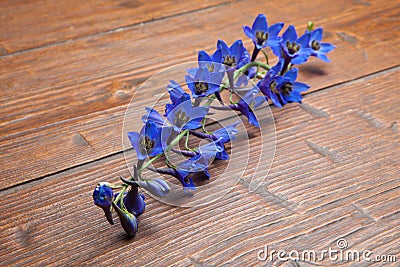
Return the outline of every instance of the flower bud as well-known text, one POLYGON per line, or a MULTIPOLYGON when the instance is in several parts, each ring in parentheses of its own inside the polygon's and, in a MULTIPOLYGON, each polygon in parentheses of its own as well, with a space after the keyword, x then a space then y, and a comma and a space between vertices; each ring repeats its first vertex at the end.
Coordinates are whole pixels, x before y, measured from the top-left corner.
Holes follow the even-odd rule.
POLYGON ((131 190, 133 190, 136 185, 136 191, 138 186, 144 189, 153 195, 160 197, 164 197, 168 194, 170 190, 169 186, 166 181, 161 178, 158 178, 150 180, 134 181, 125 179, 121 176, 120 178, 124 183, 132 186, 131 190))
POLYGON ((138 190, 138 185, 131 185, 131 187, 129 191, 124 198, 124 204, 127 210, 134 215, 137 216, 141 215, 144 211, 146 205, 144 201, 145 197, 144 195, 139 193, 138 190))
POLYGON ((94 204, 102 208, 109 223, 113 225, 114 224, 111 212, 111 207, 113 198, 113 194, 112 185, 109 183, 103 182, 98 184, 93 193, 94 204))
POLYGON ((139 186, 147 191, 151 194, 160 197, 164 197, 168 194, 170 190, 169 186, 166 181, 160 178, 157 178, 152 180, 148 180, 138 181, 137 183, 139 186))
POLYGON ((125 210, 123 210, 117 205, 113 202, 112 201, 112 205, 116 212, 120 220, 121 225, 127 234, 127 235, 131 237, 134 236, 138 229, 138 223, 136 217, 132 214, 125 210))

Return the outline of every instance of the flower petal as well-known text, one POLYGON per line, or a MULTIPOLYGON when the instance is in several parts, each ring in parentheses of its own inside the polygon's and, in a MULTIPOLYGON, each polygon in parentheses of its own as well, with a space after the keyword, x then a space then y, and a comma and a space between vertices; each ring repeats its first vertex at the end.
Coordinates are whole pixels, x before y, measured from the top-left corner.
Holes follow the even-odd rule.
POLYGON ((297 34, 294 26, 292 25, 290 25, 283 34, 282 37, 284 41, 288 41, 292 42, 297 40, 297 34))
POLYGON ((299 92, 303 92, 309 89, 310 87, 310 86, 304 83, 298 82, 294 82, 293 85, 293 91, 299 92))
POLYGON ((302 99, 302 95, 297 91, 293 91, 290 96, 289 96, 285 99, 289 102, 296 102, 301 103, 302 99))
POLYGON ((311 40, 315 40, 319 42, 322 40, 323 30, 322 28, 318 28, 314 30, 311 35, 311 40))
POLYGON ((309 46, 311 35, 309 32, 307 32, 305 33, 301 36, 298 38, 297 43, 301 45, 302 48, 306 48, 309 47, 309 46))
POLYGON ((280 32, 284 25, 284 23, 280 22, 282 23, 277 23, 270 26, 268 30, 269 36, 276 36, 280 32))
POLYGON ((145 159, 147 156, 147 155, 142 153, 140 147, 140 134, 137 132, 128 132, 128 137, 130 141, 132 146, 135 150, 137 154, 138 159, 141 160, 145 159))
POLYGON ((252 30, 249 26, 243 26, 243 28, 245 35, 254 41, 256 40, 256 38, 252 30))
POLYGON ((297 68, 292 68, 294 69, 291 69, 287 72, 285 73, 284 77, 289 79, 292 84, 297 78, 298 70, 297 68))
POLYGON ((202 50, 198 52, 198 61, 201 62, 210 62, 211 60, 211 59, 210 55, 207 55, 209 54, 204 51, 202 50))
POLYGON ((148 113, 148 114, 143 116, 142 119, 142 120, 145 124, 148 120, 155 122, 157 125, 161 126, 164 126, 165 124, 165 122, 162 116, 155 110, 149 107, 146 107, 145 109, 148 113))
POLYGON ((266 16, 263 14, 259 14, 255 20, 252 26, 253 33, 254 32, 256 32, 258 30, 266 32, 268 28, 267 19, 266 21, 266 16))
POLYGON ((221 51, 222 56, 224 56, 230 54, 230 50, 226 43, 222 40, 219 39, 217 42, 217 49, 219 48, 221 51))
POLYGON ((230 140, 234 141, 236 139, 235 135, 236 135, 238 131, 236 128, 240 121, 236 121, 236 122, 232 124, 225 127, 219 129, 213 132, 213 136, 214 136, 219 139, 221 139, 221 142, 226 143, 230 141, 230 140))
POLYGON ((316 56, 320 59, 326 62, 330 62, 329 58, 323 53, 317 53, 316 56))
POLYGON ((236 58, 237 62, 241 57, 243 52, 243 42, 240 40, 238 40, 234 42, 230 48, 231 54, 232 55, 236 58))
POLYGON ((321 52, 327 53, 331 51, 335 48, 335 46, 329 43, 320 43, 320 50, 317 50, 321 52))

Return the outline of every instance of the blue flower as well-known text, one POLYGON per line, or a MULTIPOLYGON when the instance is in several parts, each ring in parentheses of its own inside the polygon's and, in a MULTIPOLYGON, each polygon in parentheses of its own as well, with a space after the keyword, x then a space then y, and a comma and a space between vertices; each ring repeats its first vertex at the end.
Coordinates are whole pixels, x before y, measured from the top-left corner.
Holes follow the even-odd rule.
POLYGON ((274 105, 278 107, 282 107, 281 103, 279 99, 283 97, 280 94, 280 92, 277 87, 277 78, 282 69, 284 60, 280 60, 276 65, 269 70, 263 79, 259 81, 257 85, 262 93, 266 96, 266 98, 271 100, 274 104, 274 105))
MULTIPOLYGON (((194 190, 197 188, 194 184, 192 179, 188 177, 188 176, 190 172, 189 170, 184 169, 188 163, 185 160, 182 164, 181 162, 183 168, 182 169, 178 167, 174 168, 157 168, 157 169, 150 167, 148 167, 148 169, 161 174, 165 174, 170 175, 176 178, 180 181, 184 188, 184 190, 189 189, 194 190)), ((138 182, 136 183, 142 183, 140 182, 142 181, 138 182)), ((149 186, 147 185, 146 185, 144 186, 149 186)))
POLYGON ((204 118, 208 112, 208 107, 193 107, 191 101, 187 100, 180 104, 167 114, 167 119, 171 124, 176 132, 180 132, 181 130, 190 129, 196 129, 202 126, 201 122, 204 118))
POLYGON ((301 103, 302 97, 301 92, 305 91, 310 87, 303 83, 294 81, 298 78, 297 77, 298 69, 295 68, 288 71, 282 76, 277 75, 282 68, 283 63, 281 60, 277 65, 272 68, 267 74, 264 79, 259 82, 258 85, 263 94, 274 103, 274 105, 281 108, 284 105, 291 102, 297 102, 301 103))
POLYGON ((196 152, 202 155, 203 158, 209 160, 214 158, 217 159, 221 160, 225 160, 229 159, 229 156, 225 150, 224 146, 224 142, 222 142, 223 138, 222 137, 217 140, 209 143, 200 147, 199 148, 196 152))
POLYGON ((190 95, 185 92, 179 84, 172 80, 171 80, 169 86, 168 84, 167 89, 170 95, 170 97, 172 104, 167 103, 166 105, 165 114, 166 114, 170 113, 173 109, 181 103, 185 101, 190 100, 190 95))
POLYGON ((189 174, 194 174, 203 173, 206 178, 209 179, 210 175, 208 171, 209 159, 213 157, 213 154, 207 153, 200 153, 195 156, 188 159, 178 164, 175 170, 179 176, 175 176, 180 180, 184 187, 195 190, 195 186, 191 178, 187 178, 189 174))
POLYGON ((225 72, 223 71, 210 72, 208 68, 201 67, 197 69, 192 69, 192 73, 188 72, 190 74, 185 76, 186 82, 192 94, 193 98, 205 97, 206 96, 219 92, 221 82, 224 76, 225 72))
POLYGON ((150 121, 156 124, 158 128, 160 128, 168 126, 168 124, 160 114, 155 110, 149 107, 146 107, 145 110, 149 113, 147 114, 142 116, 142 120, 145 124, 146 123, 149 121, 150 121))
MULTIPOLYGON (((222 137, 217 140, 202 146, 194 152, 190 151, 186 154, 191 157, 177 164, 176 166, 168 168, 157 168, 147 167, 151 170, 158 173, 171 175, 179 180, 183 186, 184 190, 188 189, 195 190, 196 188, 195 184, 190 176, 193 175, 202 174, 208 179, 211 177, 208 171, 208 167, 210 163, 214 158, 223 160, 230 159, 224 148, 223 141, 222 143, 223 138, 222 137)), ((141 181, 136 182, 126 181, 123 180, 124 182, 129 184, 134 183, 138 184, 144 188, 150 185, 146 185, 141 181)), ((164 180, 161 181, 166 184, 164 180)), ((169 186, 168 189, 169 192, 169 186)))
POLYGON ((279 90, 282 96, 282 101, 285 105, 287 103, 296 102, 301 103, 302 99, 301 91, 302 93, 311 87, 304 83, 294 81, 297 79, 298 70, 299 69, 295 68, 286 72, 283 77, 282 77, 277 81, 279 90))
POLYGON ((244 46, 243 47, 243 42, 240 40, 235 41, 231 46, 232 47, 228 47, 226 43, 222 40, 218 40, 217 44, 217 48, 221 50, 222 59, 221 63, 225 65, 228 70, 231 69, 238 69, 243 66, 249 63, 250 61, 250 57, 248 52, 244 46))
POLYGON ((126 209, 122 209, 117 205, 113 202, 112 201, 112 205, 116 212, 120 220, 120 222, 127 235, 131 237, 134 236, 138 229, 138 222, 135 216, 127 211, 126 209))
MULTIPOLYGON (((222 143, 226 143, 230 141, 230 140, 234 141, 235 139, 235 135, 236 135, 238 131, 235 127, 241 122, 239 121, 225 127, 219 128, 221 129, 216 130, 211 134, 195 131, 190 131, 191 134, 199 138, 206 139, 212 139, 210 140, 216 141, 220 138, 222 143)), ((230 108, 232 108, 231 105, 230 108)))
POLYGON ((111 209, 113 198, 113 192, 112 185, 108 183, 104 182, 102 182, 97 185, 93 193, 93 196, 94 204, 102 208, 108 221, 110 224, 114 224, 112 216, 111 209))
POLYGON ((256 126, 256 127, 260 127, 253 110, 254 109, 261 105, 265 100, 266 99, 262 96, 256 96, 259 92, 259 90, 255 87, 254 87, 246 93, 240 100, 237 104, 230 105, 231 108, 235 110, 239 111, 247 117, 250 124, 256 126))
POLYGON ((212 133, 213 139, 213 140, 217 141, 219 138, 222 143, 226 143, 230 141, 230 140, 235 141, 236 137, 234 136, 236 135, 238 131, 236 128, 240 121, 238 121, 234 123, 225 127, 223 127, 217 130, 212 133))
POLYGON ((208 167, 210 158, 214 157, 216 152, 211 152, 205 148, 204 149, 203 153, 199 153, 179 163, 175 167, 165 168, 159 168, 155 169, 151 167, 147 168, 151 170, 163 174, 167 174, 172 176, 176 178, 180 181, 183 186, 184 190, 188 189, 195 190, 196 188, 195 184, 190 176, 194 174, 202 174, 208 179, 211 177, 208 171, 208 167))
POLYGON ((280 46, 272 47, 273 52, 282 59, 284 59, 286 64, 290 63, 293 64, 300 64, 306 62, 312 51, 309 47, 310 33, 308 32, 297 38, 297 34, 294 26, 290 25, 287 30, 283 33, 282 38, 282 42, 281 40, 280 46))
POLYGON ((271 47, 278 46, 281 39, 278 35, 284 24, 285 23, 277 23, 268 27, 267 19, 264 14, 259 14, 255 20, 251 29, 248 25, 243 27, 244 33, 252 40, 258 50, 268 46, 271 47))
POLYGON ((163 146, 161 140, 161 128, 157 126, 155 122, 148 120, 143 127, 140 133, 136 132, 128 132, 128 137, 131 143, 132 147, 136 150, 137 156, 139 160, 143 160, 149 156, 155 156, 163 152, 163 146))
POLYGON ((221 62, 222 58, 221 49, 217 49, 213 54, 212 56, 211 56, 206 52, 202 50, 198 52, 198 63, 200 68, 206 68, 211 72, 219 72, 219 71, 221 67, 221 62))
POLYGON ((311 55, 317 57, 326 62, 331 62, 325 54, 331 51, 335 48, 335 46, 329 43, 322 43, 323 30, 322 28, 318 28, 311 32, 311 34, 309 42, 309 46, 312 50, 312 51, 311 55))

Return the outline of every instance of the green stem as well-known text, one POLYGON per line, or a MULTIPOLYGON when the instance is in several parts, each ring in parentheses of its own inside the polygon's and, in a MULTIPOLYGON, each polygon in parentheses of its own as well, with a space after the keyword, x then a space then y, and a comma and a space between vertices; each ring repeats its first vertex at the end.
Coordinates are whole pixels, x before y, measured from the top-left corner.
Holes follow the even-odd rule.
POLYGON ((115 205, 116 204, 120 201, 122 200, 122 196, 123 196, 128 186, 129 185, 124 184, 122 189, 115 200, 114 201, 115 205))
POLYGON ((189 131, 187 131, 186 136, 185 144, 185 148, 190 151, 193 151, 193 149, 189 148, 188 144, 189 140, 189 131))
MULTIPOLYGON (((251 62, 246 65, 241 67, 240 69, 236 70, 233 76, 234 81, 240 74, 244 74, 246 71, 252 67, 257 66, 255 67, 260 67, 268 71, 269 70, 271 69, 271 66, 267 64, 261 62, 255 61, 256 62, 251 62)), ((216 96, 214 94, 213 96, 209 98, 205 105, 206 106, 210 106, 212 102, 216 99, 216 96)), ((228 81, 220 85, 219 93, 220 92, 221 92, 226 88, 229 83, 229 81, 228 81)))
POLYGON ((266 61, 266 63, 269 65, 268 55, 266 51, 262 50, 260 51, 264 54, 266 61))
POLYGON ((144 169, 145 169, 155 161, 161 157, 166 153, 182 139, 189 131, 190 130, 184 130, 172 141, 166 149, 165 152, 157 155, 142 165, 142 167, 138 170, 138 174, 139 176, 144 169))

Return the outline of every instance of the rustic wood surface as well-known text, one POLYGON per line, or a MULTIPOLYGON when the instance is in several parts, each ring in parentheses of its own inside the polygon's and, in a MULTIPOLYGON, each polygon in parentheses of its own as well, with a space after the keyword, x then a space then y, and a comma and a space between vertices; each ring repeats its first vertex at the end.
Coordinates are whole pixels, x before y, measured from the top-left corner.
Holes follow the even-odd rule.
MULTIPOLYGON (((315 266, 309 262, 277 261, 257 261, 257 252, 266 245, 271 249, 321 251, 330 247, 337 249, 336 240, 345 237, 349 249, 362 251, 369 250, 375 255, 394 255, 400 263, 400 129, 400 90, 398 84, 400 77, 400 4, 396 1, 306 1, 218 1, 63 1, 1 1, 0 6, 0 129, 0 266, 167 266, 252 266, 256 265, 315 266), (282 109, 272 108, 276 129, 276 155, 267 179, 257 191, 250 194, 246 178, 241 179, 228 195, 206 206, 191 208, 171 207, 147 196, 147 211, 139 218, 139 231, 134 239, 126 239, 122 229, 117 225, 111 226, 104 220, 101 210, 93 205, 91 194, 98 181, 117 181, 119 175, 128 175, 121 139, 124 114, 133 94, 138 109, 143 110, 162 89, 157 85, 150 92, 136 91, 138 86, 156 72, 173 65, 196 60, 198 49, 212 50, 218 37, 230 43, 241 37, 250 50, 251 45, 242 32, 240 26, 251 24, 258 13, 266 13, 269 23, 284 21, 303 31, 308 19, 325 28, 325 39, 337 47, 329 56, 332 61, 329 65, 315 59, 301 67, 299 79, 311 85, 302 104, 291 104, 282 109)), ((396 263, 350 262, 335 262, 324 259, 319 265, 396 266, 396 263)), ((257 130, 248 127, 254 149, 250 156, 257 157, 257 130)), ((210 192, 210 198, 217 197, 219 192, 210 192)), ((254 163, 250 162, 247 170, 252 170, 254 163)))

